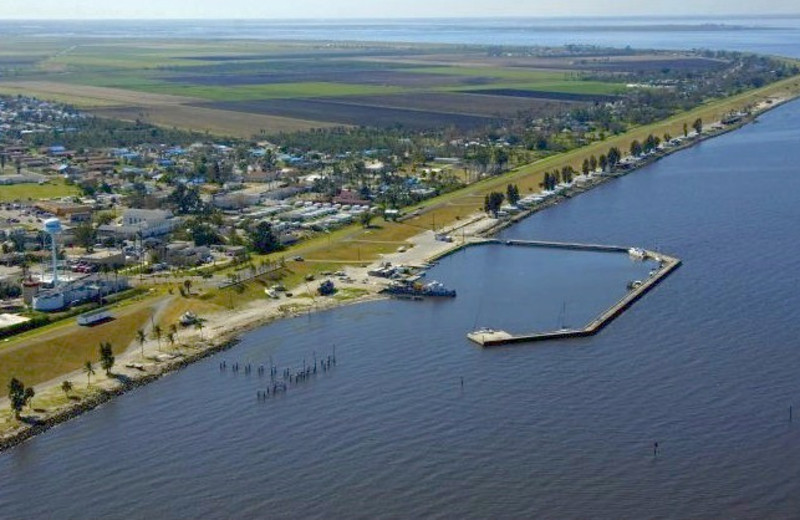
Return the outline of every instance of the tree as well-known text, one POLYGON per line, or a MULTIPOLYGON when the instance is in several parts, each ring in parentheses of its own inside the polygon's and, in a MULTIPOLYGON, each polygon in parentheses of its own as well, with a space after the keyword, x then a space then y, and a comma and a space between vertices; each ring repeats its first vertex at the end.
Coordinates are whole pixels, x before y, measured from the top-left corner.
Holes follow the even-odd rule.
POLYGON ((599 158, 599 165, 602 171, 606 171, 608 164, 608 160, 606 155, 602 154, 601 154, 599 158))
POLYGON ((688 137, 688 125, 685 121, 683 124, 683 131, 684 137, 688 137))
POLYGON ((20 418, 20 414, 26 403, 26 398, 25 385, 17 379, 12 377, 12 378, 8 385, 8 396, 11 408, 14 412, 16 420, 20 418))
POLYGON ((101 212, 96 214, 94 218, 95 223, 99 226, 109 224, 114 221, 114 214, 111 212, 101 212))
POLYGON ((571 166, 564 166, 561 171, 561 177, 563 181, 563 182, 568 183, 572 182, 572 181, 574 170, 571 166))
POLYGON ((631 143, 630 148, 630 153, 635 157, 637 157, 641 155, 643 151, 643 147, 641 143, 637 140, 633 140, 631 143))
POLYGON ((281 247, 279 242, 272 229, 271 225, 265 221, 261 221, 250 231, 249 236, 250 246, 253 251, 260 254, 267 254, 279 250, 281 247))
POLYGON ((192 282, 190 279, 186 279, 183 283, 183 286, 187 294, 191 295, 191 292, 192 282))
POLYGON ((101 367, 106 371, 106 375, 110 375, 110 369, 114 366, 115 360, 115 355, 114 357, 112 346, 110 342, 100 342, 100 359, 101 367))
POLYGON ((698 135, 702 133, 703 127, 703 123, 701 118, 698 118, 693 122, 692 127, 698 135))
POLYGON ((484 205, 484 209, 487 213, 491 213, 496 219, 497 214, 501 207, 504 199, 504 194, 497 192, 492 192, 485 197, 484 205))
POLYGON ((590 168, 593 173, 596 170, 598 166, 598 162, 597 158, 593 155, 592 155, 589 160, 590 164, 590 168))
POLYGON ((84 222, 76 226, 74 230, 75 241, 77 245, 84 248, 87 253, 92 253, 96 238, 96 231, 90 222, 84 222))
POLYGON ((71 382, 67 380, 66 380, 62 382, 61 387, 62 391, 68 396, 73 389, 73 386, 71 382))
POLYGON ((222 240, 219 234, 214 227, 207 223, 195 220, 188 223, 189 233, 196 247, 220 244, 222 240))
POLYGON ((144 330, 140 329, 139 328, 136 332, 137 341, 138 341, 140 345, 142 359, 144 356, 143 346, 146 340, 146 336, 144 330))
POLYGON ((372 212, 368 210, 360 214, 359 220, 363 228, 370 228, 373 217, 374 216, 372 212))
POLYGON ((179 183, 176 187, 172 194, 167 197, 167 201, 175 206, 178 213, 185 214, 196 214, 202 212, 206 206, 200 198, 198 190, 194 188, 188 188, 185 184, 179 183))
POLYGON ((0 154, 0 170, 4 170, 5 168, 7 157, 5 153, 5 152, 1 153, 0 154))
POLYGON ((511 205, 516 205, 520 198, 519 189, 517 185, 508 184, 506 194, 507 199, 511 205))
POLYGON ((496 167, 497 172, 502 172, 507 164, 509 160, 509 155, 505 148, 501 147, 492 149, 493 161, 496 167))
POLYGON ((584 159, 582 166, 582 171, 583 175, 587 175, 590 173, 591 169, 589 159, 584 159))
POLYGON ((620 151, 617 147, 613 147, 609 149, 607 156, 608 165, 613 169, 618 163, 622 156, 620 151))
POLYGON ((201 342, 203 339, 203 333, 204 323, 206 320, 201 318, 197 318, 194 323, 194 327, 200 332, 200 336, 201 342))
POLYGON ((174 349, 175 339, 175 335, 172 331, 168 332, 166 336, 167 340, 172 348, 174 349))
POLYGON ((648 153, 656 149, 660 143, 660 139, 652 134, 649 134, 645 140, 643 146, 644 152, 648 153))
POLYGON ((161 325, 156 324, 153 328, 152 335, 157 339, 159 351, 161 348, 161 340, 163 332, 160 326, 161 325))
POLYGON ((29 405, 27 406, 32 406, 32 401, 35 395, 35 391, 34 388, 29 386, 30 387, 25 387, 24 392, 24 404, 29 405))
POLYGON ((91 376, 95 374, 95 371, 91 361, 86 361, 83 369, 84 371, 87 375, 87 385, 88 387, 91 383, 91 376))

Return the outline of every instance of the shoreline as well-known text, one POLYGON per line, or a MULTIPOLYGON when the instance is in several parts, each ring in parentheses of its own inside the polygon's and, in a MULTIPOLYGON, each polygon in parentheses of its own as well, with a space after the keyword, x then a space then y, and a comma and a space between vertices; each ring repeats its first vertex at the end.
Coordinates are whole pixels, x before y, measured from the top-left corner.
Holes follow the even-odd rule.
MULTIPOLYGON (((44 410, 36 409, 35 413, 29 412, 12 428, 0 435, 0 454, 51 428, 96 408, 116 397, 127 393, 177 371, 193 363, 227 350, 238 344, 242 335, 280 319, 297 317, 308 313, 331 310, 339 307, 387 299, 376 290, 383 282, 373 281, 344 286, 365 290, 364 294, 345 299, 323 299, 320 304, 311 294, 311 304, 307 303, 309 294, 298 291, 292 300, 252 302, 242 309, 216 313, 209 318, 208 337, 204 337, 202 328, 198 337, 190 331, 180 337, 180 353, 166 354, 155 348, 152 339, 146 343, 148 365, 133 363, 139 358, 138 349, 132 345, 119 355, 115 373, 108 377, 97 373, 94 385, 86 385, 86 395, 69 397, 65 404, 44 410)), ((705 141, 739 129, 755 121, 757 117, 798 97, 796 95, 761 103, 752 114, 735 124, 702 134, 674 148, 666 150, 640 161, 627 170, 612 174, 592 175, 585 186, 572 188, 534 207, 526 209, 510 218, 502 220, 490 218, 484 214, 477 214, 466 221, 451 223, 446 234, 462 231, 462 240, 451 242, 437 241, 429 229, 409 239, 415 245, 406 252, 386 255, 375 263, 386 261, 416 265, 437 261, 471 245, 472 237, 490 237, 528 217, 612 180, 632 173, 656 161, 705 141), (473 228, 467 238, 467 228, 473 228)), ((55 395, 60 396, 59 381, 83 376, 83 372, 74 372, 38 386, 36 400, 55 395)), ((367 268, 348 268, 348 274, 356 273, 353 278, 364 278, 367 268)), ((0 405, 8 408, 8 398, 2 398, 0 405)))

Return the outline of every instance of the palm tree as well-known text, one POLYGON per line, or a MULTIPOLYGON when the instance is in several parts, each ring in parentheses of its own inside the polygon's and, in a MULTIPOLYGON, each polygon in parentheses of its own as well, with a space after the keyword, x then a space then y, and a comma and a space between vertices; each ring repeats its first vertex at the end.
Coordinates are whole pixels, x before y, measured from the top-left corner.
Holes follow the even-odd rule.
POLYGON ((162 332, 161 326, 157 324, 153 326, 153 336, 157 339, 159 351, 160 351, 161 347, 161 339, 163 331, 162 332))
POLYGON ((112 346, 110 342, 100 342, 100 352, 101 366, 105 371, 107 376, 111 375, 110 374, 110 370, 113 366, 115 362, 115 358, 113 354, 113 350, 112 346))
POLYGON ((91 362, 92 361, 86 361, 84 367, 84 372, 86 372, 87 376, 87 386, 90 386, 91 382, 91 376, 95 374, 95 371, 91 362))
POLYGON ((171 331, 167 333, 166 337, 168 341, 173 349, 174 351, 175 338, 175 334, 171 331))
POLYGON ((73 386, 71 382, 67 380, 66 380, 62 382, 61 387, 62 391, 66 394, 65 395, 69 396, 69 393, 73 390, 73 386))
POLYGON ((204 325, 203 324, 205 320, 201 318, 198 317, 195 322, 194 325, 196 329, 200 331, 200 336, 201 342, 203 339, 203 329, 204 325))
POLYGON ((146 336, 144 330, 140 329, 138 329, 136 333, 137 337, 137 339, 140 345, 142 359, 144 356, 143 346, 146 340, 146 336))
POLYGON ((25 403, 29 406, 27 407, 32 408, 32 402, 33 398, 35 395, 35 391, 33 387, 26 387, 24 391, 24 395, 25 403))

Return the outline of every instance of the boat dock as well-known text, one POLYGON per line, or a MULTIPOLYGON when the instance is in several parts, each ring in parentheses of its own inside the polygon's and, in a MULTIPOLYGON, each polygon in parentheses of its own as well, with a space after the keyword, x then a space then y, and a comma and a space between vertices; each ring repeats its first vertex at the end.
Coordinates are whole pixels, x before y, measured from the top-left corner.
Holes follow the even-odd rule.
MULTIPOLYGON (((642 250, 636 250, 644 252, 644 258, 660 261, 661 265, 659 269, 639 285, 629 290, 624 297, 591 321, 583 329, 562 329, 553 331, 516 335, 503 331, 497 331, 489 329, 474 331, 467 334, 468 339, 484 347, 500 346, 504 345, 593 336, 599 332, 627 309, 671 274, 682 264, 680 259, 652 251, 642 250)), ((514 240, 504 241, 492 239, 484 242, 510 245, 555 248, 575 250, 626 253, 633 249, 628 247, 536 241, 520 241, 514 240)))

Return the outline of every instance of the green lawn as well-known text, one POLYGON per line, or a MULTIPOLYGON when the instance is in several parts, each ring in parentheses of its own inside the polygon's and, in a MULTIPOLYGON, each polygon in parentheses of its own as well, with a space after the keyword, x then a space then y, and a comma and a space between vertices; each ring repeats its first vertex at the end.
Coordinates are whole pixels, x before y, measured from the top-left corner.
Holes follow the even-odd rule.
MULTIPOLYGON (((34 200, 47 199, 66 196, 79 195, 79 190, 74 186, 67 186, 62 179, 54 179, 44 184, 40 185, 36 184, 26 184, 4 185, 0 186, 0 202, 5 202, 19 200, 34 200)), ((6 173, 10 173, 11 169, 6 166, 6 173)))

